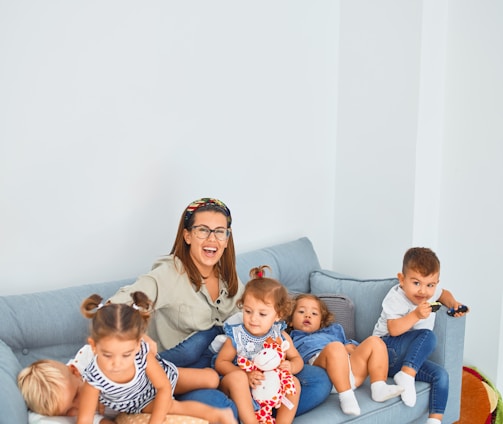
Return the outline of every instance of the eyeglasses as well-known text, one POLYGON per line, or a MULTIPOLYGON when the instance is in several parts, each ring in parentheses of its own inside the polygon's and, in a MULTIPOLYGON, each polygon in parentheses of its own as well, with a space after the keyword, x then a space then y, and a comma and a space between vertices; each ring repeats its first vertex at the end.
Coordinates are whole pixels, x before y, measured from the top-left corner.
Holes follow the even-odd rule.
POLYGON ((216 239, 222 241, 226 241, 230 235, 231 231, 231 228, 218 227, 214 229, 211 229, 205 225, 197 225, 191 227, 195 234, 198 239, 205 239, 209 238, 210 234, 214 233, 216 239))

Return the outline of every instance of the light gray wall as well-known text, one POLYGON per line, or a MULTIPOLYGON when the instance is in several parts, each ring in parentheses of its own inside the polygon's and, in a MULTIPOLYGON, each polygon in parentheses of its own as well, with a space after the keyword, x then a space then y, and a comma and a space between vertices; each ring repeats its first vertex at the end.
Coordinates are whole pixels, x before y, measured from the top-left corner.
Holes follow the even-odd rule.
POLYGON ((150 1, 141 6, 130 1, 72 2, 0 1, 0 270, 2 295, 133 276, 146 271, 154 259, 170 249, 181 210, 194 198, 208 195, 222 198, 232 208, 238 252, 306 235, 312 239, 323 266, 361 277, 386 277, 397 273, 404 250, 414 244, 434 247, 442 262, 442 284, 472 307, 467 323, 465 362, 479 367, 502 388, 502 292, 498 281, 502 207, 502 46, 502 3, 495 0, 383 1, 360 0, 324 1, 192 2, 150 1))
POLYGON ((134 276, 147 271, 154 259, 170 250, 181 211, 194 199, 204 196, 222 197, 234 214, 234 233, 239 251, 308 235, 316 245, 323 264, 329 266, 332 258, 333 205, 338 31, 338 4, 329 0, 308 4, 302 1, 214 2, 151 1, 141 4, 126 1, 74 2, 0 1, 0 168, 1 222, 0 269, 4 294, 134 276))

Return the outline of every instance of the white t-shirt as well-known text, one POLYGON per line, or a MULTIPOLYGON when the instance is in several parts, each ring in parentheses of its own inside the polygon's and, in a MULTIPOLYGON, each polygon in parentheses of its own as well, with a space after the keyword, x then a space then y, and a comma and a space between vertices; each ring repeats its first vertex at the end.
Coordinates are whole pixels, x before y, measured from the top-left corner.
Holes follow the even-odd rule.
MULTIPOLYGON (((374 328, 373 335, 381 337, 389 335, 387 323, 388 319, 394 319, 403 317, 415 309, 417 305, 410 301, 406 296, 402 288, 398 284, 392 287, 382 302, 382 312, 374 328)), ((413 330, 422 329, 428 329, 432 330, 434 326, 436 313, 431 313, 428 318, 419 320, 412 328, 413 330)), ((437 301, 441 296, 443 289, 437 284, 435 292, 433 296, 427 301, 432 302, 437 301)))

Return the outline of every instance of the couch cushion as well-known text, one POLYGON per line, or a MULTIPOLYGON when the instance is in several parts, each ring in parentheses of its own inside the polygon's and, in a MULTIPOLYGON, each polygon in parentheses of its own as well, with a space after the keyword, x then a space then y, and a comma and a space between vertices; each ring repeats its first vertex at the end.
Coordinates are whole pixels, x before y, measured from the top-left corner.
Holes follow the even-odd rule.
POLYGON ((89 325, 89 321, 80 314, 80 305, 83 299, 94 293, 98 293, 106 299, 114 293, 120 286, 131 283, 132 279, 118 281, 93 284, 65 288, 56 290, 19 295, 0 296, 0 314, 2 321, 0 328, 0 338, 9 346, 21 365, 26 366, 39 359, 49 358, 64 362, 73 357, 78 350, 86 343, 89 325))
POLYGON ((334 273, 327 270, 318 270, 311 273, 310 279, 311 291, 316 295, 330 293, 344 295, 348 296, 354 303, 355 323, 355 334, 356 340, 361 341, 371 335, 375 324, 381 312, 382 306, 382 301, 388 292, 399 281, 395 278, 381 279, 359 279, 347 277, 341 278, 340 274, 334 273))
POLYGON ((249 271, 253 268, 262 265, 270 265, 272 272, 269 276, 278 279, 282 284, 286 286, 289 292, 300 292, 304 293, 309 292, 309 276, 312 271, 320 268, 318 258, 310 240, 305 237, 293 241, 264 248, 244 253, 237 255, 237 269, 239 277, 244 284, 250 280, 249 271))
POLYGON ((27 407, 17 386, 17 375, 20 371, 22 367, 10 348, 0 339, 0 380, 1 384, 0 409, 0 423, 5 424, 22 423, 26 423, 28 419, 27 407))

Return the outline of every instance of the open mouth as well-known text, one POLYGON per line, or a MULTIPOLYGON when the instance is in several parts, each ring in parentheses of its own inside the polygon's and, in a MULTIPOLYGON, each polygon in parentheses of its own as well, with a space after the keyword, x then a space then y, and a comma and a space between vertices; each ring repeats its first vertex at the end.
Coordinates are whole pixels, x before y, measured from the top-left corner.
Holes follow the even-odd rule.
POLYGON ((210 256, 214 256, 216 254, 217 250, 217 248, 215 247, 203 247, 203 251, 206 252, 204 253, 210 256))

